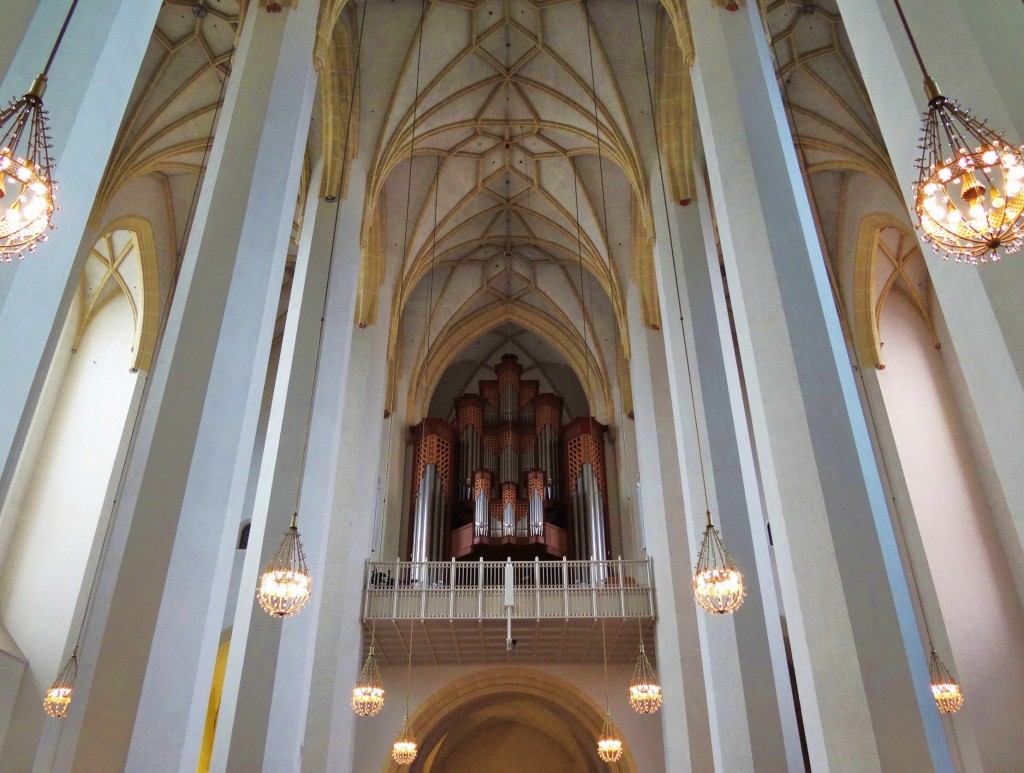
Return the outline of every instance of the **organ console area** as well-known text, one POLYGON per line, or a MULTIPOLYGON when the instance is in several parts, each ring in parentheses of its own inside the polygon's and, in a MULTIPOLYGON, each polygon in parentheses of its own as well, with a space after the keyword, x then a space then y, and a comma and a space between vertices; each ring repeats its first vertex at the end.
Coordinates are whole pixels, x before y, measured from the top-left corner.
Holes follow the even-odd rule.
POLYGON ((608 495, 604 443, 607 427, 589 415, 563 423, 563 398, 555 394, 539 392, 539 381, 523 379, 523 367, 516 356, 507 353, 495 367, 495 380, 480 380, 477 393, 466 393, 455 399, 454 425, 439 417, 428 417, 411 428, 414 443, 413 474, 409 512, 408 549, 411 561, 482 558, 489 559, 608 559, 608 495))

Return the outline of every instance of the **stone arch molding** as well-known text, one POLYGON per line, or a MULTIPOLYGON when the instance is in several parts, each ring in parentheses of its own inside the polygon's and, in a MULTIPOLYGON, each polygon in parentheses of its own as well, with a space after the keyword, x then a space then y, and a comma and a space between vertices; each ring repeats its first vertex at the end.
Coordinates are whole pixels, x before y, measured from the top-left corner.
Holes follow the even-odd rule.
MULTIPOLYGON (((563 720, 571 723, 581 736, 595 741, 601 730, 605 712, 592 698, 573 684, 540 670, 525 668, 502 667, 482 670, 452 681, 434 692, 410 717, 411 728, 419 740, 421 752, 425 757, 442 741, 452 721, 476 707, 511 698, 525 699, 557 711, 563 720)), ((624 754, 619 762, 611 764, 601 763, 601 767, 613 773, 638 773, 638 769, 626 737, 624 754)), ((391 759, 389 751, 381 773, 401 773, 402 768, 391 759)))
POLYGON ((152 227, 147 219, 137 216, 126 216, 111 221, 89 251, 79 282, 80 314, 73 347, 76 351, 89 325, 99 312, 114 298, 123 295, 129 304, 134 324, 133 349, 135 353, 132 370, 148 370, 153 358, 158 330, 160 307, 159 272, 157 251, 152 227))
POLYGON ((922 256, 918 239, 903 220, 885 212, 867 214, 861 221, 857 236, 853 288, 855 344, 860 362, 864 365, 885 369, 880 328, 881 317, 886 301, 894 291, 903 295, 919 314, 937 349, 939 341, 927 294, 928 271, 922 256))
POLYGON ((506 323, 512 323, 547 340, 565 359, 582 385, 591 409, 601 423, 609 423, 615 414, 609 380, 605 371, 577 330, 536 309, 517 302, 494 304, 464 318, 457 324, 444 329, 429 351, 417 358, 412 373, 406 409, 410 424, 418 421, 441 377, 449 366, 469 343, 506 323))

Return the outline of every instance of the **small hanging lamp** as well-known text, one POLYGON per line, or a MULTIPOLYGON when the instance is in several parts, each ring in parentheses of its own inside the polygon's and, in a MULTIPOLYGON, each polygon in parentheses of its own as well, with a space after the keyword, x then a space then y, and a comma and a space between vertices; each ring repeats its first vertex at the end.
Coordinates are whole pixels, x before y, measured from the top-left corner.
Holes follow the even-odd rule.
POLYGON ((645 715, 653 714, 660 709, 662 701, 662 691, 655 672, 646 655, 643 641, 641 638, 639 652, 634 668, 633 676, 629 688, 629 694, 628 699, 631 706, 638 714, 645 715))
POLYGON ((365 661, 359 678, 352 692, 351 706, 357 715, 363 717, 372 717, 379 713, 384 705, 385 691, 382 682, 378 663, 374 653, 374 644, 371 640, 369 652, 365 661))
POLYGON ((927 70, 899 1, 894 0, 899 17, 923 75, 928 107, 923 123, 913 209, 917 216, 923 237, 935 250, 964 263, 974 264, 1000 259, 1002 254, 1018 253, 1024 241, 1024 148, 1014 146, 956 102, 945 97, 927 70))
POLYGON ((67 716, 74 694, 74 687, 78 672, 77 644, 71 656, 61 669, 56 678, 44 696, 43 707, 46 714, 53 718, 63 719, 67 716))
POLYGON ((722 615, 734 612, 742 605, 745 598, 745 587, 743 577, 711 520, 710 511, 706 511, 706 526, 692 581, 694 598, 701 607, 710 614, 722 615))
POLYGON ((597 743, 597 749, 598 755, 602 761, 610 764, 619 761, 623 754, 623 743, 611 718, 610 711, 606 709, 604 722, 601 733, 598 738, 597 743))
POLYGON ((43 100, 49 71, 79 0, 73 0, 43 70, 22 97, 11 101, 8 107, 0 111, 0 261, 9 261, 15 256, 23 258, 26 250, 33 253, 39 243, 46 240, 48 230, 52 229, 51 218, 55 209, 56 182, 52 178, 53 163, 50 154, 50 132, 43 100))
POLYGON ((392 757, 397 764, 401 765, 409 765, 416 759, 418 752, 418 745, 410 727, 408 711, 407 710, 399 733, 393 744, 392 751, 392 757))
POLYGON ((932 645, 929 661, 929 673, 932 693, 939 711, 943 714, 949 714, 957 712, 963 707, 965 700, 964 693, 952 674, 939 657, 932 645))
POLYGON ((278 548, 260 579, 257 595, 261 608, 271 616, 283 618, 295 615, 305 607, 311 596, 312 581, 306 565, 306 561, 297 526, 297 513, 293 513, 291 523, 278 548))
POLYGON ((607 662, 607 651, 604 619, 601 623, 603 660, 606 692, 606 712, 601 732, 597 739, 597 752, 600 759, 607 763, 617 762, 623 755, 624 745, 610 716, 609 695, 609 684, 607 662))
POLYGON ((406 702, 404 719, 398 735, 392 746, 392 759, 401 766, 410 764, 416 759, 418 752, 418 746, 415 736, 412 731, 409 720, 409 706, 411 687, 412 650, 414 629, 414 621, 411 620, 408 648, 407 679, 406 702))

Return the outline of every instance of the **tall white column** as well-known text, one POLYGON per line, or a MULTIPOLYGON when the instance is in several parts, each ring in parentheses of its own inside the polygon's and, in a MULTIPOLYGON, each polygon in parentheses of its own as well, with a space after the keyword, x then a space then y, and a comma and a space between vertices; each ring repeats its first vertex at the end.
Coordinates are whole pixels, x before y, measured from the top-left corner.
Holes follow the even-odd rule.
MULTIPOLYGON (((948 263, 923 244, 923 252, 952 346, 943 350, 962 372, 964 388, 957 391, 993 512, 1014 575, 1018 596, 1024 597, 1024 475, 1024 448, 1019 441, 1024 432, 1024 314, 1020 314, 1020 289, 1024 284, 1024 262, 1019 255, 975 268, 948 263)), ((923 51, 926 65, 947 97, 958 99, 1017 144, 1024 142, 1024 108, 1019 75, 1012 63, 1020 60, 1020 45, 1007 39, 1006 58, 1001 57, 1002 49, 981 48, 971 35, 965 16, 980 5, 1003 6, 999 3, 961 2, 957 0, 930 0, 926 3, 904 3, 909 23, 923 51)), ((844 22, 893 166, 909 205, 912 201, 922 113, 926 108, 921 74, 890 0, 838 0, 844 22)), ((999 23, 1002 14, 1013 14, 1002 31, 990 34, 1019 40, 1024 27, 1019 6, 1012 10, 996 8, 990 22, 999 23)))
MULTIPOLYGON (((306 703, 302 706, 304 734, 283 738, 290 724, 274 727, 275 738, 268 737, 268 761, 271 742, 287 742, 287 759, 282 755, 279 767, 266 766, 265 770, 300 770, 312 773, 348 773, 352 771, 355 736, 359 721, 350 707, 351 690, 360 671, 362 594, 366 561, 370 556, 376 499, 388 374, 386 357, 388 324, 386 316, 373 325, 354 331, 344 392, 340 434, 334 435, 336 468, 318 479, 317 488, 330 483, 329 519, 313 560, 324 581, 315 621, 315 639, 306 637, 300 660, 296 656, 294 665, 306 703), (297 754, 301 754, 301 769, 293 764, 297 754)), ((382 287, 379 308, 390 308, 395 278, 392 266, 382 287)), ((275 688, 274 718, 297 696, 289 691, 275 688)), ((398 689, 391 689, 388 700, 400 700, 398 689)), ((279 680, 291 672, 283 671, 279 660, 279 680)), ((392 466, 391 475, 402 474, 392 466)))
POLYGON ((269 14, 256 10, 246 18, 160 353, 156 363, 85 638, 76 720, 63 729, 58 770, 178 771, 195 768, 201 734, 190 723, 190 708, 208 699, 235 547, 237 516, 245 496, 312 105, 315 79, 311 64, 317 9, 307 2, 283 14, 269 14))
MULTIPOLYGON (((223 690, 211 769, 228 771, 291 770, 299 767, 281 759, 281 752, 298 750, 302 738, 301 712, 271 715, 276 690, 295 693, 302 683, 293 669, 315 638, 317 603, 312 602, 297 617, 283 621, 273 620, 256 607, 251 592, 280 540, 295 502, 300 463, 311 402, 322 318, 325 326, 324 354, 321 358, 321 376, 333 386, 346 380, 360 264, 359 243, 346 235, 358 232, 363 210, 363 172, 354 163, 345 201, 340 204, 319 200, 319 171, 312 178, 282 347, 282 354, 251 526, 249 547, 242 573, 240 597, 232 628, 230 653, 223 690), (335 252, 330 300, 325 298, 332 248, 335 252), (276 674, 279 663, 286 675, 276 674)), ((311 436, 307 463, 309 491, 299 502, 299 529, 309 556, 320 556, 331 506, 315 495, 322 492, 323 459, 337 442, 338 433, 320 432, 320 425, 337 426, 325 415, 338 401, 320 397, 329 403, 317 405, 311 418, 316 422, 317 438, 311 436)), ((324 567, 312 565, 314 600, 324 595, 324 567)))
MULTIPOLYGON (((0 498, 6 495, 50 360, 76 289, 85 252, 79 248, 87 232, 87 220, 154 27, 161 0, 81 0, 51 71, 44 101, 50 114, 59 210, 53 218, 58 230, 27 259, 0 265, 0 362, 4 363, 3 399, 0 403, 0 498)), ((39 7, 4 79, 2 102, 26 92, 33 78, 41 71, 69 4, 60 0, 39 0, 39 7)))
POLYGON ((815 228, 768 51, 757 3, 748 3, 741 13, 726 13, 701 0, 688 2, 696 54, 692 78, 732 302, 768 516, 775 536, 775 552, 811 762, 815 769, 848 769, 854 759, 859 771, 951 771, 950 756, 929 689, 925 657, 865 421, 852 378, 815 228))
POLYGON ((642 511, 649 556, 653 561, 658 613, 655 654, 663 691, 663 706, 659 713, 663 730, 666 773, 715 770, 716 763, 712 740, 704 678, 704 669, 697 618, 698 612, 691 590, 692 572, 691 556, 696 554, 685 520, 687 515, 683 499, 671 396, 661 386, 669 382, 662 334, 645 327, 640 314, 637 287, 632 284, 627 295, 631 351, 631 367, 638 463, 642 495, 642 511))
POLYGON ((658 241, 655 254, 660 296, 665 322, 663 327, 686 509, 686 520, 694 546, 703 538, 705 505, 703 488, 706 484, 712 517, 745 578, 747 594, 743 608, 727 617, 698 616, 717 770, 800 770, 804 768, 769 548, 722 281, 709 201, 701 179, 696 203, 684 208, 672 203, 666 213, 659 177, 653 183, 658 241), (685 319, 690 365, 686 362, 681 317, 685 319), (699 425, 702 455, 698 455, 696 426, 699 425), (691 391, 688 366, 693 374, 691 391))

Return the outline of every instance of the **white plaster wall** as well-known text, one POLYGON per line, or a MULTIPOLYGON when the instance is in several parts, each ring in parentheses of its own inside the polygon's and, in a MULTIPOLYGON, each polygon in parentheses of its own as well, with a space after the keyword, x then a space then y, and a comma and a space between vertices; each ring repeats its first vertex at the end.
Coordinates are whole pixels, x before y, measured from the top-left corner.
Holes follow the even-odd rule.
POLYGON ((1024 728, 1024 665, 1019 656, 1024 650, 1024 614, 1014 592, 1006 557, 1001 547, 940 352, 935 349, 919 315, 903 297, 894 293, 886 302, 880 323, 887 367, 877 375, 946 628, 953 653, 947 663, 954 667, 966 691, 968 713, 986 771, 1008 771, 1020 769, 1019 737, 1024 728))
MULTIPOLYGON (((85 573, 139 375, 129 371, 132 364, 133 322, 127 300, 120 294, 95 315, 77 352, 70 356, 62 382, 57 378, 54 400, 39 415, 41 440, 36 455, 23 457, 18 476, 25 475, 20 499, 8 502, 16 508, 17 527, 10 542, 0 584, 0 612, 3 624, 29 661, 18 699, 21 708, 15 715, 0 764, 0 771, 26 770, 21 755, 32 753, 32 741, 42 721, 42 712, 27 712, 25 707, 41 700, 42 691, 52 681, 65 657, 66 643, 76 635, 72 621, 81 594, 87 594, 90 580, 85 573)), ((55 360, 54 375, 60 373, 61 360, 55 360)))
MULTIPOLYGON (((407 673, 403 665, 382 667, 381 672, 386 691, 385 706, 376 717, 358 720, 353 770, 364 773, 381 770, 387 761, 391 746, 400 728, 404 713, 407 673)), ((662 726, 660 713, 645 717, 637 715, 627 704, 627 688, 632 675, 632 665, 609 665, 608 672, 611 695, 610 707, 612 716, 641 773, 663 773, 665 769, 663 757, 662 726)), ((414 715, 418 707, 438 690, 450 683, 477 672, 487 671, 486 667, 413 667, 409 706, 410 716, 414 715)), ((604 672, 601 665, 581 665, 539 666, 530 665, 531 669, 544 672, 570 683, 587 694, 597 707, 605 704, 604 672)))

